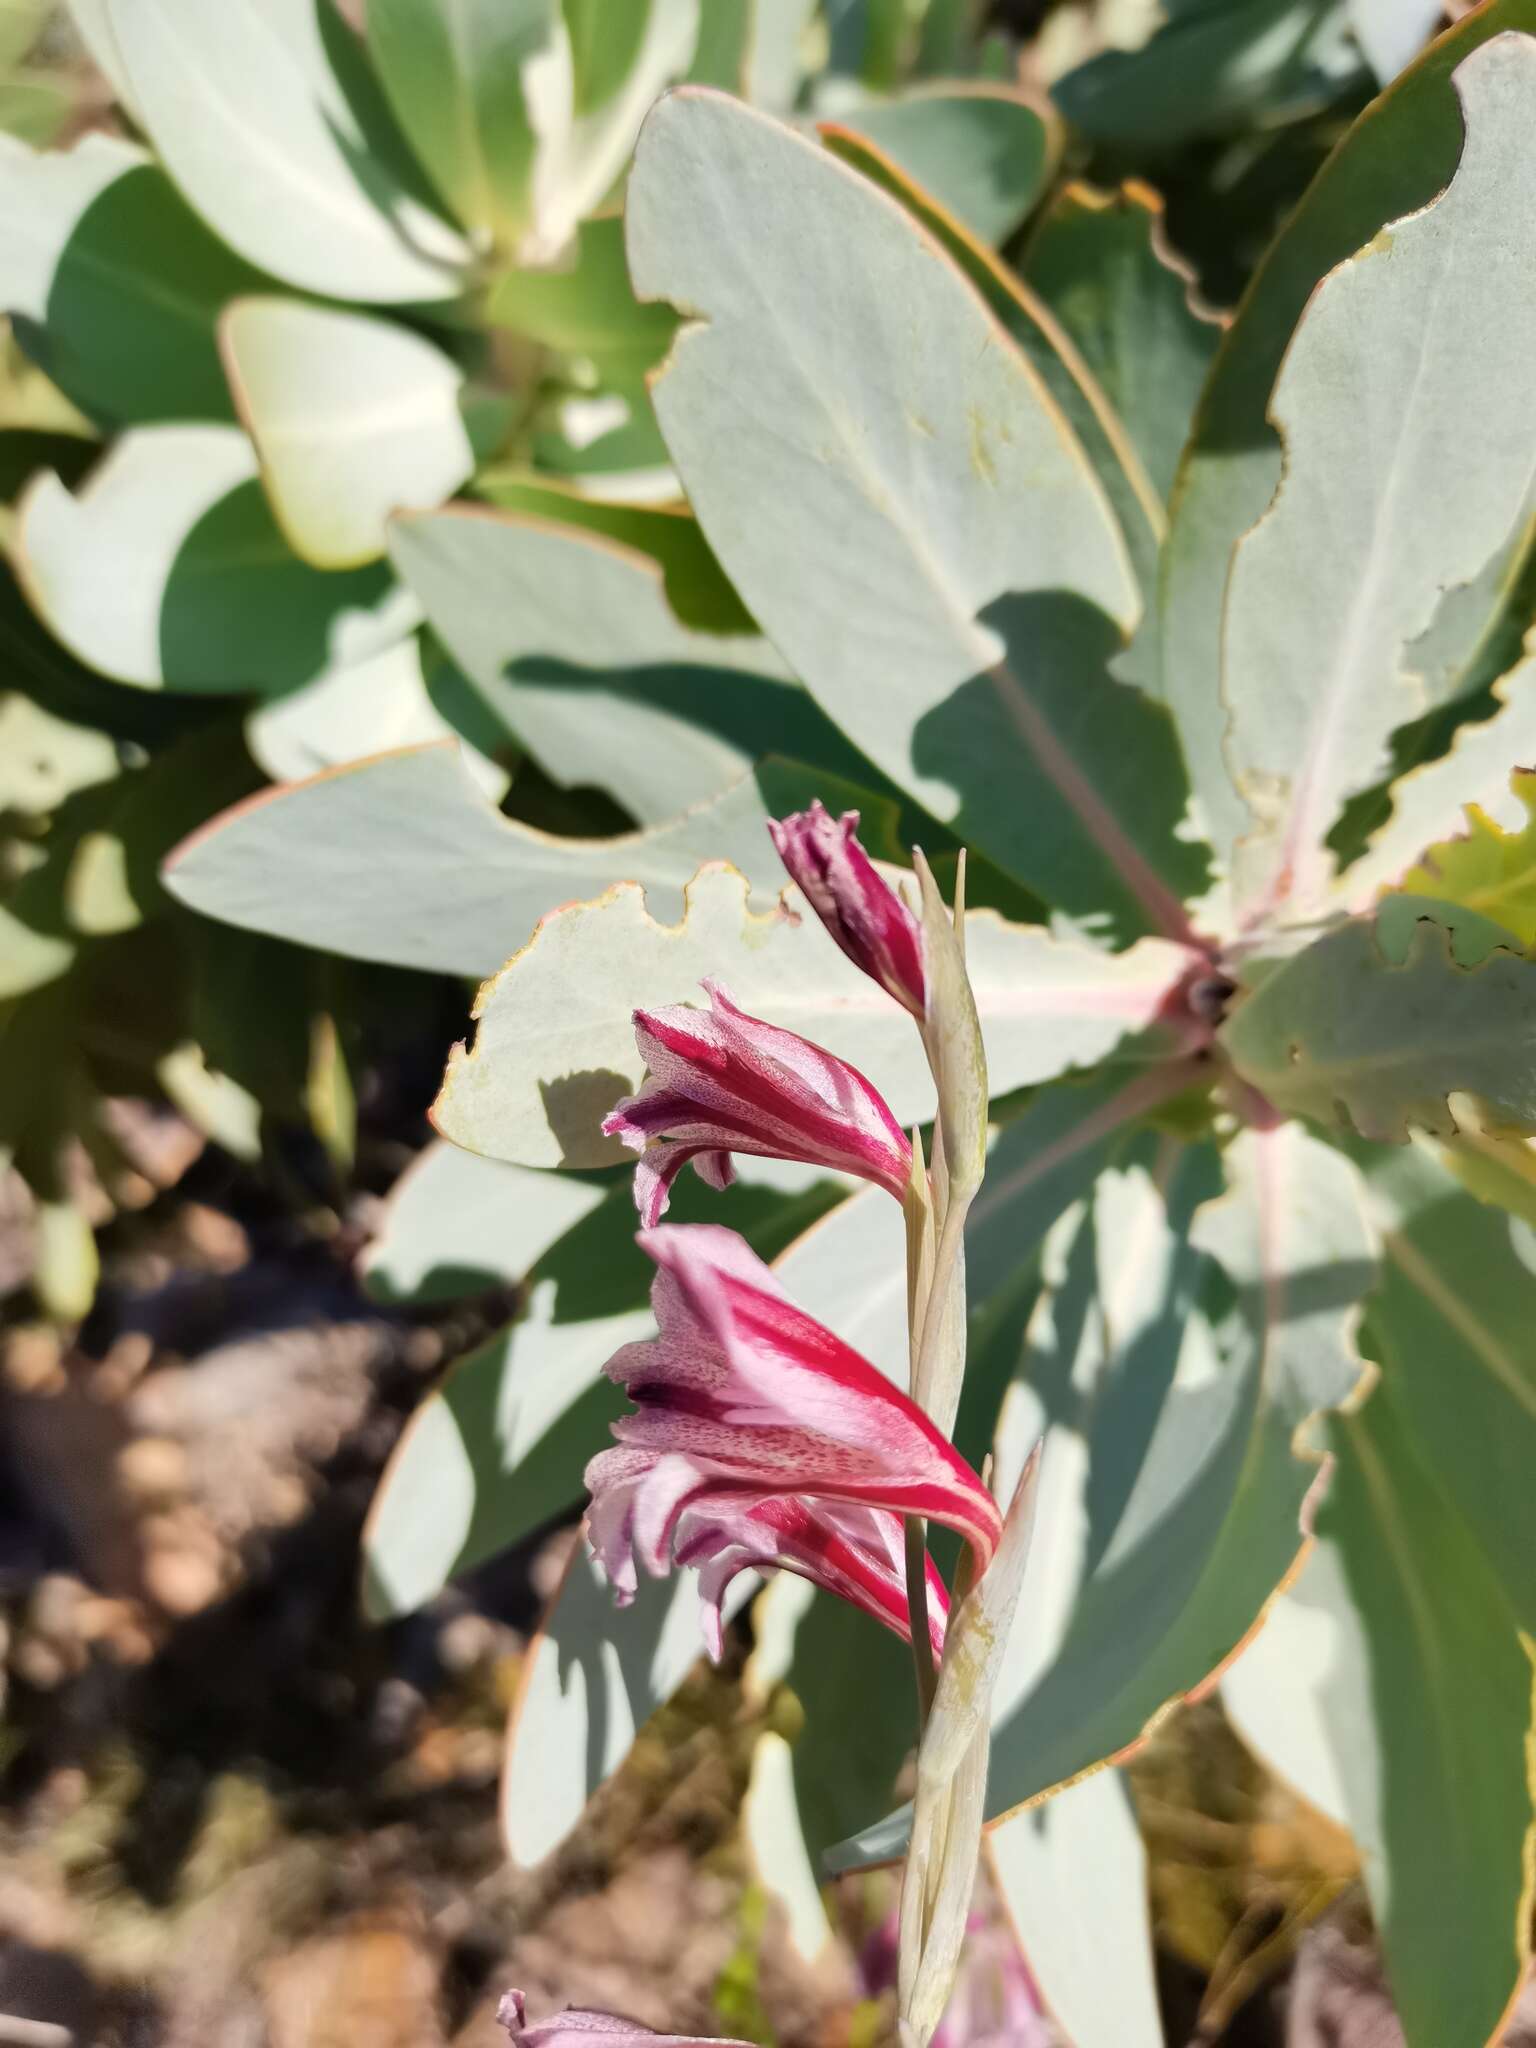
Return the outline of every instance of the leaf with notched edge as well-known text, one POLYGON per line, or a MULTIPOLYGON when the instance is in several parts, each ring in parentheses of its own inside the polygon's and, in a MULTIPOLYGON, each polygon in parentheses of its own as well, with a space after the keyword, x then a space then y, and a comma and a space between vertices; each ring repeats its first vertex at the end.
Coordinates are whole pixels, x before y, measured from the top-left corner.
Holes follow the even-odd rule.
POLYGON ((1466 808, 1467 834, 1433 845, 1404 880, 1403 889, 1425 896, 1452 901, 1493 918, 1527 946, 1536 943, 1536 771, 1518 770, 1510 778, 1510 789, 1528 814, 1523 828, 1509 832, 1474 803, 1466 808))
POLYGON ((1520 954, 1516 940, 1476 914, 1421 897, 1389 897, 1375 919, 1351 919, 1277 967, 1236 1003, 1220 1034, 1239 1074, 1277 1108, 1327 1124, 1347 1123, 1366 1138, 1402 1143, 1414 1127, 1445 1137, 1459 1128, 1449 1097, 1471 1097, 1483 1127, 1503 1134, 1536 1132, 1536 963, 1520 954))

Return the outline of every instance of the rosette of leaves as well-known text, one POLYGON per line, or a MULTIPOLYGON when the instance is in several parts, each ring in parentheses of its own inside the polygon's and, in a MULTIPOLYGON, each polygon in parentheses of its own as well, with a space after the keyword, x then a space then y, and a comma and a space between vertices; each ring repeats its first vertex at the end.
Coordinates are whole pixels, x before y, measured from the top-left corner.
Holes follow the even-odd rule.
MULTIPOLYGON (((446 515, 403 523, 395 548, 468 675, 524 692, 555 774, 559 711, 585 691, 592 778, 653 806, 627 840, 553 842, 492 813, 443 751, 406 752, 286 789, 218 825, 171 864, 170 889, 205 912, 355 956, 489 974, 435 1113, 445 1140, 398 1211, 388 1253, 418 1285, 456 1259, 457 1234, 545 1193, 526 1317, 491 1363, 467 1364, 418 1417, 374 1514, 371 1597, 394 1613, 566 1498, 602 1437, 598 1368, 629 1322, 567 1374, 553 1227, 612 1158, 597 1119, 640 1080, 629 1017, 718 975, 741 1004, 856 1061, 903 1119, 926 1113, 904 1025, 777 895, 762 819, 802 794, 861 803, 877 852, 911 836, 978 855, 967 946, 997 1099, 993 1156, 966 1247, 975 1322, 959 1438, 1006 1495, 1028 1445, 1045 1436, 1040 1531, 996 1708, 989 1793, 995 1861, 1043 1987, 1071 2039, 1157 2043, 1139 1847, 1104 1761, 1122 1757, 1246 1648, 1313 1538, 1332 1606, 1318 1655, 1289 1668, 1290 1727, 1330 1732, 1330 1799, 1355 1833, 1412 2048, 1482 2048, 1525 1970, 1532 1825, 1529 1524, 1531 1135, 1536 1132, 1536 980, 1520 768, 1536 751, 1532 546, 1536 6, 1491 0, 1436 43, 1358 121, 1309 189, 1223 332, 1193 309, 1144 195, 1059 190, 1035 213, 1015 263, 1001 261, 958 199, 851 120, 804 133, 703 88, 668 97, 643 130, 627 198, 628 263, 639 299, 686 315, 652 396, 722 607, 707 623, 673 563, 644 572, 667 632, 720 632, 728 593, 759 631, 728 680, 682 648, 557 679, 526 658, 517 606, 472 640, 448 581, 426 590, 446 515)), ((815 1945, 815 1876, 897 1854, 906 1819, 883 1812, 909 1735, 897 1645, 782 1582, 761 1601, 748 1684, 798 1695, 803 1731, 754 1786, 751 1843, 815 1945)), ((548 1855, 695 1654, 691 1586, 653 1586, 621 1614, 579 1554, 527 1658, 510 1738, 504 1803, 512 1855, 548 1855)), ((874 1196, 853 1195, 782 1252, 787 1291, 870 1357, 902 1369, 900 1227, 874 1196)))
MULTIPOLYGON (((11 334, 0 397, 8 750, 0 980, 0 1154, 17 1162, 41 1203, 37 1293, 55 1313, 79 1314, 90 1300, 95 1259, 70 1157, 102 1146, 102 1097, 120 1089, 167 1092, 207 1135, 252 1156, 264 1114, 314 1120, 339 1166, 349 1150, 345 1053, 372 1020, 355 976, 174 910, 155 878, 166 850, 235 797, 391 747, 455 738, 478 791, 560 831, 644 822, 715 789, 736 745, 663 708, 642 735, 690 736, 623 793, 585 729, 603 714, 581 683, 622 663, 653 678, 658 703, 729 680, 762 687, 754 732, 776 718, 785 678, 683 513, 645 387, 677 324, 669 308, 638 303, 624 267, 619 194, 640 118, 663 87, 690 74, 790 107, 812 62, 846 62, 845 98, 974 46, 957 16, 949 42, 883 35, 876 11, 847 10, 836 53, 814 7, 629 0, 617 11, 576 0, 380 0, 345 13, 330 1, 78 0, 71 23, 116 98, 116 126, 51 148, 45 131, 0 134, 0 271, 11 334), (519 645, 486 644, 487 620, 517 619, 519 645), (693 660, 705 680, 684 686, 674 671, 693 660), (271 1016, 245 1017, 256 989, 271 1016)), ((972 154, 971 183, 1016 221, 1048 171, 1053 133, 1002 87, 960 107, 1015 122, 1011 165, 996 173, 991 131, 972 154)), ((0 65, 59 42, 56 11, 13 0, 0 23, 0 65)), ((951 106, 941 95, 895 141, 913 148, 951 106)))

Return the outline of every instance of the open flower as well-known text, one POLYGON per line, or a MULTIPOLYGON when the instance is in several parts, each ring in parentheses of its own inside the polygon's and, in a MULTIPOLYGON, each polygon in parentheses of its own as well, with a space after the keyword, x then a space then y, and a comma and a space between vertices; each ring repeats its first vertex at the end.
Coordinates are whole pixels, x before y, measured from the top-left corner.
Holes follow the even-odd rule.
POLYGON ((915 915, 881 877, 855 835, 860 813, 850 810, 835 821, 818 800, 808 810, 768 824, 771 836, 786 869, 841 950, 922 1022, 926 1012, 926 986, 921 925, 915 915))
POLYGON ((633 2021, 590 2009, 570 2008, 531 2025, 527 2023, 525 1995, 519 1990, 508 1990, 500 2000, 496 2017, 517 2048, 583 2048, 600 2038, 606 2048, 626 2048, 626 2044, 646 2044, 646 2048, 748 2048, 744 2043, 659 2033, 633 2021))
MULTIPOLYGON (((660 1336, 621 1348, 606 1369, 639 1406, 613 1426, 617 1444, 588 1465, 589 1538, 622 1603, 634 1594, 637 1564, 659 1577, 674 1563, 702 1565, 707 1637, 718 1652, 720 1602, 731 1577, 748 1566, 786 1568, 853 1602, 903 1636, 911 1635, 902 1561, 902 1516, 913 1515, 946 1524, 968 1540, 980 1573, 996 1551, 1001 1529, 998 1509, 980 1478, 908 1397, 840 1339, 790 1302, 769 1271, 736 1234, 715 1226, 666 1226, 641 1233, 639 1242, 660 1268, 651 1294, 660 1336)), ((935 1647, 942 1641, 943 1591, 930 1571, 935 1647)))
POLYGON ((710 1010, 684 1005, 634 1013, 637 1042, 650 1072, 641 1091, 617 1104, 601 1127, 641 1154, 635 1180, 636 1201, 646 1228, 654 1226, 668 1205, 671 1183, 690 1159, 708 1184, 724 1189, 733 1179, 732 1151, 802 1161, 861 1176, 902 1199, 911 1164, 910 1144, 879 1094, 856 1069, 794 1033, 749 1016, 715 982, 705 981, 710 1010))

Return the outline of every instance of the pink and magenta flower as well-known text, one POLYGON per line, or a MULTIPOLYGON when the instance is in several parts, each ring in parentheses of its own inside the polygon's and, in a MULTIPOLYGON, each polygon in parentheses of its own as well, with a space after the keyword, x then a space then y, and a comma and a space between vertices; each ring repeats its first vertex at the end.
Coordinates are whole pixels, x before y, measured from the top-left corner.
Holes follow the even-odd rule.
POLYGON ((881 877, 856 836, 860 813, 850 810, 835 821, 818 800, 808 810, 768 824, 772 840, 790 876, 842 951, 922 1022, 926 1012, 926 986, 921 925, 911 910, 881 877))
POLYGON ((516 2048, 586 2048, 599 2039, 605 2048, 666 2048, 748 2048, 744 2043, 659 2033, 636 2022, 591 2009, 569 2008, 531 2025, 527 2022, 525 1995, 519 1990, 508 1990, 500 2000, 496 2017, 516 2048))
MULTIPOLYGON (((713 1226, 665 1226, 641 1233, 639 1242, 659 1267, 652 1294, 659 1336, 621 1348, 606 1369, 638 1405, 614 1425, 615 1444, 588 1465, 588 1537, 622 1604, 635 1594, 638 1566, 660 1577, 674 1564, 701 1566, 706 1640, 719 1654, 722 1602, 732 1578, 747 1567, 788 1569, 830 1590, 910 1639, 902 1518, 915 1515, 955 1529, 972 1548, 978 1575, 992 1559, 1002 1530, 997 1506, 980 1478, 909 1398, 848 1345, 789 1301, 772 1274, 735 1233, 713 1226)), ((930 1567, 930 1621, 935 1649, 941 1648, 946 1603, 941 1582, 930 1567)))
POLYGON ((690 1160, 709 1185, 723 1189, 734 1179, 731 1152, 802 1161, 863 1177, 902 1199, 911 1166, 910 1144, 876 1089, 855 1068, 795 1034, 740 1011, 721 986, 706 980, 710 1010, 683 1005, 633 1013, 637 1042, 649 1072, 640 1092, 618 1103, 601 1128, 641 1154, 635 1177, 635 1197, 645 1227, 653 1228, 668 1206, 672 1181, 690 1160))

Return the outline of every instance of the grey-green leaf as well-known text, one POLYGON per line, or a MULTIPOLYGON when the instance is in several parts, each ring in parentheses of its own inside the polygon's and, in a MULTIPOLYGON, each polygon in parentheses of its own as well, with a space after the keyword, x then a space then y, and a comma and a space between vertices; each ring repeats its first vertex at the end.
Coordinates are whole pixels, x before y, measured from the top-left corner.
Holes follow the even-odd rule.
POLYGON ((1182 804, 1178 765, 1151 728, 1126 739, 1137 701, 1108 682, 1104 667, 1138 610, 1125 544, 1095 474, 1039 379, 923 228, 865 181, 789 130, 715 94, 687 87, 661 103, 643 133, 629 190, 628 233, 636 289, 693 314, 654 393, 662 428, 708 538, 753 613, 831 716, 884 771, 995 859, 1062 906, 1177 930, 1182 917, 1167 877, 1199 874, 1197 850, 1174 839, 1182 804), (796 226, 802 217, 824 223, 810 242, 796 226), (926 308, 920 339, 905 309, 926 308), (865 373, 872 354, 887 366, 879 379, 865 373))
POLYGON ((1116 2048, 1165 2048, 1155 1981, 1146 1854, 1124 1780, 1116 1770, 1104 1770, 1001 1824, 988 1837, 987 1856, 1006 1910, 1048 2009, 1071 2041, 1085 2048, 1114 2042, 1116 2048))
POLYGON ((243 421, 254 443, 275 519, 299 558, 323 570, 350 569, 376 560, 385 553, 389 515, 402 508, 434 506, 453 494, 471 473, 475 461, 460 408, 463 373, 438 347, 405 327, 368 315, 268 297, 239 299, 226 313, 220 330, 230 380, 243 421))
POLYGON ((996 247, 1006 240, 1034 207, 1048 184, 1061 148, 1061 127, 1053 112, 1016 89, 990 85, 961 86, 947 82, 856 109, 847 116, 848 125, 874 143, 983 243, 996 247))
POLYGON ((399 122, 446 204, 464 225, 515 251, 534 220, 533 182, 537 143, 530 107, 530 72, 561 63, 562 28, 558 0, 367 0, 367 44, 399 122))
POLYGON ((1443 591, 1473 580, 1502 545, 1528 495, 1536 462, 1536 394, 1527 375, 1529 334, 1536 322, 1536 273, 1508 259, 1536 205, 1536 162, 1526 145, 1536 80, 1536 38, 1508 34, 1483 45, 1454 74, 1468 129, 1460 167, 1444 195, 1426 210, 1390 226, 1322 283, 1292 340, 1270 408, 1287 447, 1285 483, 1269 513, 1236 549, 1228 589, 1223 649, 1227 760, 1252 820, 1234 857, 1239 915, 1307 914, 1328 884, 1332 863, 1323 842, 1345 799, 1381 776, 1391 732, 1429 708, 1405 652, 1430 624, 1443 591), (1469 326, 1479 334, 1479 377, 1466 379, 1464 343, 1469 326))
POLYGON ((1032 232, 1024 263, 1025 277, 1058 316, 1129 432, 1157 491, 1167 501, 1201 387, 1222 332, 1218 318, 1193 304, 1194 273, 1172 253, 1164 229, 1161 205, 1147 187, 1128 185, 1111 194, 1073 183, 1056 194, 1032 232))
POLYGON ((525 943, 550 906, 589 896, 620 880, 640 883, 660 916, 680 915, 683 886, 706 858, 728 858, 749 871, 770 902, 783 876, 765 833, 763 804, 750 777, 712 803, 650 831, 607 840, 560 839, 505 818, 490 804, 452 745, 438 744, 375 756, 263 795, 210 824, 175 852, 165 879, 173 895, 209 916, 355 958, 480 978, 492 973, 525 943))
POLYGON ((1266 417, 1270 395, 1287 343, 1319 280, 1373 238, 1385 224, 1431 202, 1456 170, 1463 130, 1449 75, 1466 55, 1506 28, 1536 29, 1536 0, 1490 0, 1441 37, 1406 75, 1367 109, 1316 177, 1265 256, 1213 365, 1180 471, 1160 577, 1159 622, 1162 688, 1178 720, 1203 830, 1228 846, 1246 829, 1247 813, 1233 786, 1221 748, 1225 721, 1220 674, 1223 596, 1233 548, 1266 511, 1282 474, 1279 442, 1266 417))
POLYGON ((1328 1431, 1334 1472, 1316 1523, 1318 1544, 1332 1550, 1349 1595, 1360 1643, 1351 1705, 1368 1689, 1369 1709, 1352 1714, 1344 1779, 1351 1823, 1364 1852, 1367 1879, 1408 2048, 1480 2048, 1497 2037, 1530 1960, 1528 1872, 1536 1839, 1532 1769, 1532 1655, 1496 1577, 1436 1475, 1436 1452, 1407 1425, 1389 1376, 1357 1414, 1333 1418, 1328 1431))
MULTIPOLYGON (((903 1124, 932 1115, 932 1079, 916 1033, 899 1006, 837 951, 791 891, 788 914, 753 915, 742 875, 718 864, 701 872, 689 889, 683 923, 660 924, 637 886, 621 886, 595 902, 567 905, 546 917, 534 939, 478 996, 475 1047, 453 1053, 435 1114, 441 1131, 470 1148, 529 1165, 594 1165, 619 1156, 596 1132, 601 1115, 617 1096, 638 1087, 644 1070, 633 1036, 633 1008, 694 1000, 705 976, 718 976, 742 1007, 829 1048, 867 1073, 903 1124)), ((1052 940, 1046 933, 974 912, 967 922, 967 961, 986 1038, 992 1088, 1002 1093, 1114 1055, 1153 1060, 1178 1050, 1178 1038, 1160 1017, 1190 958, 1168 942, 1147 940, 1118 957, 1052 940)))
POLYGON ((1390 898, 1376 918, 1351 919, 1278 966, 1237 1002, 1220 1036, 1241 1076, 1279 1109, 1390 1142, 1401 1142, 1416 1128, 1440 1136, 1458 1129, 1454 1096, 1467 1097, 1478 1119, 1497 1132, 1536 1131, 1536 965, 1487 920, 1425 898, 1390 898))
POLYGON ((261 288, 262 276, 218 242, 144 152, 114 137, 90 133, 68 150, 37 153, 0 136, 0 262, 7 311, 18 320, 27 349, 73 401, 111 424, 228 419, 233 413, 214 338, 219 307, 237 293, 261 288))
POLYGON ((375 87, 352 32, 328 0, 228 0, 211 9, 199 0, 106 0, 106 18, 134 112, 186 199, 231 247, 278 279, 324 295, 375 302, 435 301, 458 295, 468 254, 462 239, 409 190, 381 142, 375 87))
POLYGON ((118 441, 76 494, 48 471, 35 478, 21 504, 16 554, 18 573, 33 607, 69 652, 104 675, 145 688, 197 692, 290 689, 402 639, 416 621, 382 564, 341 575, 325 575, 296 559, 278 531, 256 475, 256 458, 244 434, 228 426, 166 426, 136 429, 118 441))
MULTIPOLYGON (((1354 1169, 1341 1156, 1293 1125, 1239 1136, 1225 1158, 1229 1190, 1222 1195, 1212 1150, 1143 1136, 1046 1241, 1044 1292, 997 1431, 995 1478, 1004 1490, 1043 1435, 1040 1525, 1054 1534, 1032 1554, 1019 1607, 1031 1624, 1014 1632, 996 1697, 988 1812, 1001 1816, 1135 1746, 1169 1704, 1200 1686, 1243 1639, 1294 1562, 1301 1544, 1300 1510, 1318 1467, 1302 1431, 1315 1411, 1348 1397, 1360 1368, 1352 1333, 1375 1274, 1374 1247, 1354 1169)), ((897 1815, 838 1850, 844 1868, 899 1852, 905 1820, 897 1815)))
POLYGON ((398 519, 392 527, 392 556, 440 636, 499 720, 563 783, 592 783, 612 791, 643 824, 657 823, 718 794, 770 751, 856 769, 856 758, 791 680, 780 658, 759 635, 703 633, 680 623, 667 602, 661 570, 652 558, 619 542, 532 518, 457 509, 398 519))

